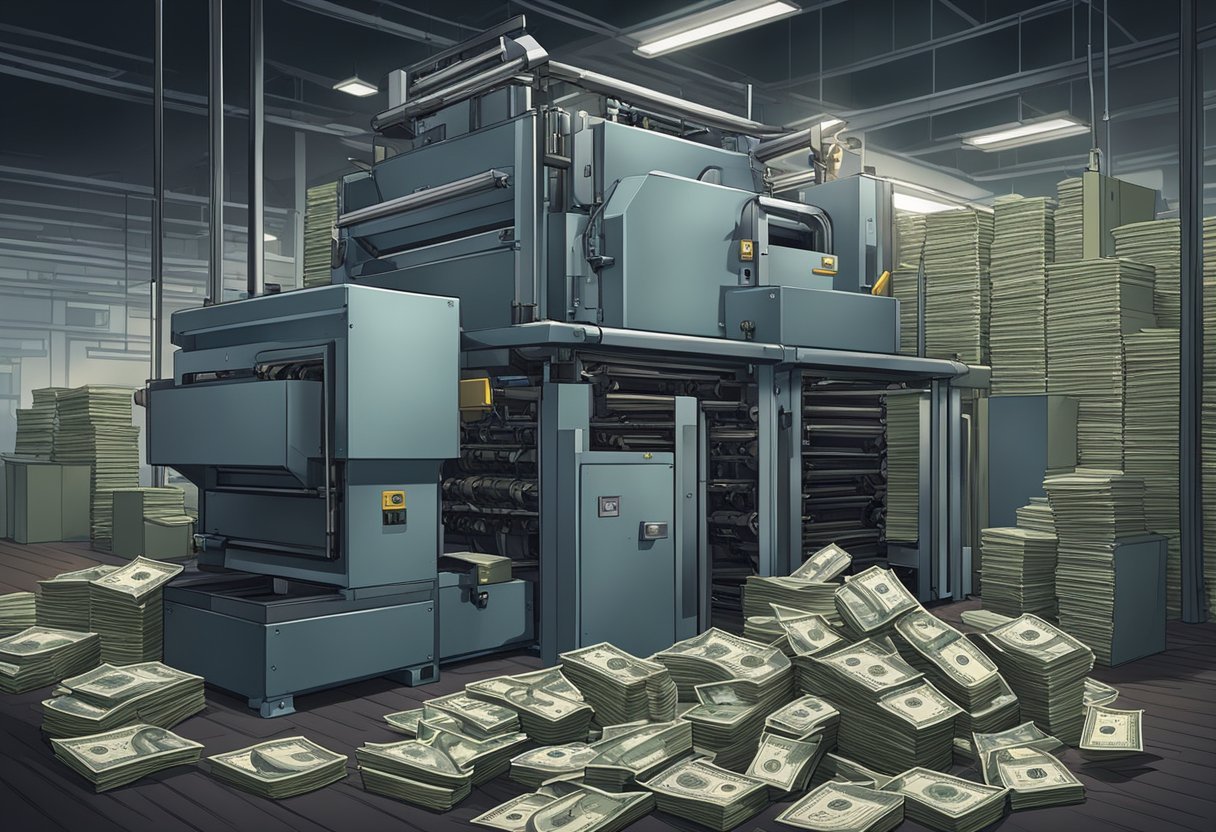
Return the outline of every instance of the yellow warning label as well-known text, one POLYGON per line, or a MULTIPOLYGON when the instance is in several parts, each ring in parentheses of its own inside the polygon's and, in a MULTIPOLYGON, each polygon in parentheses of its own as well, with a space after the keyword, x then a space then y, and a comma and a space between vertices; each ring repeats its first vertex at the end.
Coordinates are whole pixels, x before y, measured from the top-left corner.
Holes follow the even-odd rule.
POLYGON ((402 509, 406 507, 405 492, 400 490, 387 490, 382 492, 382 510, 386 510, 402 509))

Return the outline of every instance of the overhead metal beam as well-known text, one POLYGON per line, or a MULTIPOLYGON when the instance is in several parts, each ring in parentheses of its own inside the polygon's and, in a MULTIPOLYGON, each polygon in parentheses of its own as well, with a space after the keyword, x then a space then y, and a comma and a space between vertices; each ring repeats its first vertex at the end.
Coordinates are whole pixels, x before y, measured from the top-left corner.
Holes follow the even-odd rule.
POLYGON ((250 0, 250 28, 249 51, 250 70, 249 83, 248 173, 247 249, 248 253, 247 278, 247 297, 254 297, 264 293, 264 126, 263 0, 250 0))
POLYGON ((1202 438, 1203 349, 1204 345, 1202 258, 1202 226, 1203 114, 1198 45, 1198 0, 1180 0, 1178 47, 1179 55, 1179 207, 1181 252, 1180 275, 1181 303, 1180 354, 1180 519, 1182 618, 1189 623, 1199 623, 1206 619, 1203 564, 1202 438))
POLYGON ((374 15, 348 8, 326 0, 283 0, 287 4, 377 31, 384 32, 427 44, 441 46, 454 46, 457 41, 402 24, 374 15))
POLYGON ((209 0, 209 86, 208 107, 209 129, 209 166, 210 186, 209 239, 210 246, 207 303, 216 304, 223 302, 223 268, 224 246, 223 234, 224 154, 223 27, 222 0, 209 0))

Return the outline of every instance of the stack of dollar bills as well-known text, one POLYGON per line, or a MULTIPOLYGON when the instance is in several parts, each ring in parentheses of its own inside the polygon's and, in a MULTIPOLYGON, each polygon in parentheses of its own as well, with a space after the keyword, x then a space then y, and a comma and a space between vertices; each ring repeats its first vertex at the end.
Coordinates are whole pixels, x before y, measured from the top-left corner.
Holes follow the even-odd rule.
POLYGON ((920 418, 921 395, 913 394, 885 395, 886 433, 887 489, 885 532, 887 541, 916 542, 919 536, 920 418))
POLYGON ((682 718, 693 725, 693 747, 695 751, 709 755, 722 767, 737 770, 744 768, 754 755, 760 736, 764 729, 765 709, 756 703, 754 686, 738 680, 701 684, 694 689, 699 703, 682 714, 682 718))
POLYGON ((960 709, 903 660, 889 643, 868 639, 810 659, 818 668, 814 688, 842 711, 837 745, 840 753, 886 773, 894 773, 921 765, 943 770, 949 769, 953 756, 952 739, 960 709))
POLYGON ((51 684, 67 676, 96 666, 99 660, 99 640, 97 634, 57 629, 36 625, 0 640, 0 693, 21 693, 51 684))
POLYGON ((974 731, 998 731, 1012 726, 1018 722, 1018 702, 992 660, 955 628, 924 610, 919 608, 897 620, 895 643, 902 656, 942 692, 963 709, 956 727, 964 737, 974 731))
POLYGON ((766 715, 764 727, 765 731, 796 739, 803 739, 813 736, 822 738, 824 751, 832 751, 836 746, 841 713, 831 704, 825 700, 813 695, 805 695, 766 715))
POLYGON ((792 657, 794 653, 784 630, 779 623, 775 615, 757 615, 744 618, 743 636, 748 639, 768 646, 781 651, 786 655, 792 657))
POLYGON ((1054 516, 1051 510, 1048 498, 1044 496, 1029 497, 1028 505, 1016 508, 1016 527, 1049 534, 1055 536, 1054 516))
POLYGON ((1118 710, 1097 705, 1087 707, 1086 717, 1079 746, 1083 756, 1091 760, 1107 760, 1143 753, 1142 710, 1118 710))
MULTIPOLYGON (((461 692, 433 698, 427 701, 422 709, 421 719, 433 722, 441 717, 456 721, 462 734, 474 739, 481 740, 518 733, 520 725, 518 715, 513 709, 475 699, 461 692)), ((410 734, 417 736, 417 726, 410 734)))
POLYGON ((1033 721, 1043 730, 1072 745, 1079 743, 1084 718, 1084 680, 1094 665, 1094 654, 1087 646, 1053 625, 1035 616, 1027 614, 973 638, 994 660, 1019 700, 1021 717, 1033 721))
POLYGON ((356 750, 356 757, 365 790, 421 806, 436 811, 447 811, 467 797, 472 788, 472 770, 458 765, 440 749, 414 739, 401 742, 385 744, 369 743, 356 750))
POLYGON ((1007 792, 1005 788, 984 785, 958 777, 925 768, 913 768, 892 779, 882 790, 903 795, 905 799, 905 817, 941 832, 975 832, 997 821, 1004 815, 1007 792))
POLYGON ((1010 805, 1013 811, 1085 802, 1085 790, 1083 784, 1052 754, 1033 748, 1018 746, 998 749, 990 755, 986 774, 992 776, 991 785, 1009 789, 1010 805))
POLYGON ((1057 184, 1058 207, 1054 216, 1054 263, 1080 260, 1083 256, 1083 180, 1079 177, 1070 177, 1057 184))
POLYGON ((302 736, 296 736, 270 740, 242 749, 208 757, 212 775, 225 782, 265 798, 282 799, 315 790, 346 778, 347 757, 324 748, 302 736))
POLYGON ((1154 313, 1161 327, 1179 328, 1181 319, 1180 282, 1181 252, 1180 219, 1170 218, 1128 224, 1112 229, 1116 257, 1129 259, 1153 266, 1155 271, 1154 294, 1154 313))
POLYGON ((792 577, 813 581, 833 581, 848 571, 852 564, 852 556, 845 550, 834 542, 809 555, 791 574, 792 577))
POLYGON ((1179 330, 1152 328, 1125 336, 1126 379, 1124 472, 1144 481, 1144 512, 1146 529, 1167 537, 1166 584, 1166 615, 1173 620, 1181 617, 1181 589, 1179 467, 1180 381, 1179 330))
POLYGON ((118 566, 100 564, 95 566, 59 574, 53 578, 38 582, 40 595, 37 607, 38 624, 49 627, 82 631, 90 630, 90 585, 92 581, 114 572, 118 566))
MULTIPOLYGON (((1206 217, 1203 222, 1203 330, 1205 334, 1203 341, 1203 388, 1201 422, 1201 446, 1202 458, 1209 461, 1216 458, 1216 337, 1208 333, 1216 333, 1216 217, 1206 217)), ((1216 465, 1202 464, 1203 546, 1205 552, 1216 552, 1216 465)), ((1203 569, 1206 592, 1206 605, 1210 619, 1216 618, 1216 557, 1203 557, 1203 569)))
POLYGON ((692 724, 682 718, 665 722, 650 723, 597 743, 597 756, 588 762, 584 770, 584 782, 589 785, 610 791, 620 791, 651 776, 692 752, 692 724))
POLYGON ((120 667, 108 664, 63 680, 50 699, 43 701, 43 732, 50 737, 75 737, 98 733, 140 722, 170 728, 205 708, 204 679, 157 662, 148 662, 120 667))
POLYGON ((854 640, 885 634, 892 630, 897 619, 909 611, 919 608, 919 604, 893 572, 878 566, 874 566, 849 578, 836 592, 834 602, 842 620, 844 634, 854 640))
POLYGON ((991 300, 989 334, 992 372, 991 395, 1040 394, 1046 392, 1047 358, 1045 335, 1046 305, 1046 271, 1054 256, 1054 200, 1040 197, 1028 198, 1016 195, 998 198, 994 203, 994 234, 991 263, 991 300))
POLYGON ((617 724, 642 719, 661 721, 672 719, 678 696, 676 686, 666 668, 654 662, 640 659, 608 643, 602 643, 561 654, 562 672, 579 690, 595 711, 599 725, 617 724))
POLYGON ((982 597, 985 608, 1003 614, 1014 616, 1029 612, 1044 617, 1053 617, 1056 613, 1055 588, 1055 570, 1057 558, 1057 539, 1055 534, 1018 527, 994 527, 981 530, 982 564, 983 581, 982 597))
POLYGON ((510 779, 525 786, 536 788, 546 781, 561 777, 581 776, 587 764, 599 754, 598 743, 589 744, 580 742, 560 745, 542 746, 525 751, 510 760, 510 779))
POLYGON ((1079 468, 1073 473, 1046 477, 1044 483, 1056 522, 1058 541, 1056 584, 1060 626, 1071 635, 1088 645, 1099 663, 1109 665, 1114 634, 1115 604, 1115 549, 1122 538, 1145 533, 1143 480, 1118 471, 1079 468))
POLYGON ((745 616, 758 616, 769 615, 772 603, 820 614, 834 621, 838 620, 834 601, 835 593, 840 584, 833 581, 821 581, 791 576, 762 577, 753 575, 747 577, 743 590, 743 610, 745 616))
POLYGON ((1077 398, 1077 448, 1079 465, 1096 468, 1123 469, 1125 367, 1123 337, 1155 324, 1152 309, 1153 268, 1130 261, 1108 258, 1052 265, 1048 270, 1047 336, 1048 354, 1048 392, 1077 398))
POLYGON ((504 830, 559 830, 575 824, 575 828, 584 832, 619 832, 652 812, 655 806, 654 797, 648 792, 631 791, 618 793, 609 793, 584 783, 553 782, 535 792, 516 797, 471 821, 476 824, 504 830))
POLYGON ((95 547, 105 550, 109 548, 112 536, 112 491, 116 488, 137 487, 139 470, 138 427, 132 424, 132 388, 88 385, 60 393, 57 397, 58 428, 54 437, 53 457, 56 461, 87 464, 92 467, 91 484, 91 537, 95 547))
POLYGON ((717 628, 711 628, 698 636, 678 642, 671 647, 655 654, 653 659, 668 668, 684 702, 696 699, 696 686, 715 681, 740 680, 751 686, 754 692, 754 701, 767 712, 790 699, 793 691, 792 663, 781 651, 740 637, 717 628))
POLYGON ((782 799, 791 794, 804 792, 810 777, 826 750, 822 737, 814 736, 800 740, 766 732, 761 735, 757 751, 746 771, 747 775, 764 782, 768 785, 770 797, 774 800, 782 799))
POLYGON ((134 782, 148 775, 168 768, 195 763, 199 760, 204 745, 181 737, 163 728, 147 724, 137 724, 102 733, 69 739, 52 739, 51 743, 56 757, 94 785, 96 792, 102 792, 134 782))
POLYGON ((511 757, 519 752, 528 741, 527 735, 520 733, 505 733, 482 739, 468 737, 460 732, 461 725, 459 721, 448 717, 438 717, 431 719, 423 719, 418 725, 417 742, 421 742, 441 751, 460 767, 471 771, 473 785, 479 785, 507 772, 511 757))
POLYGON ((163 652, 163 586, 183 570, 182 564, 174 564, 138 557, 129 563, 90 582, 90 623, 101 638, 102 660, 119 664, 125 664, 160 659, 163 652))
POLYGON ((67 388, 47 387, 32 390, 32 409, 16 409, 17 425, 14 453, 18 456, 50 459, 53 453, 54 439, 58 424, 56 403, 58 395, 62 392, 66 392, 67 388))
POLYGON ((998 750, 1014 747, 1026 747, 1048 752, 1061 748, 1063 744, 1058 738, 1046 734, 1032 722, 1025 722, 1006 730, 992 733, 972 733, 970 743, 970 749, 976 769, 989 784, 995 784, 995 773, 992 769, 992 755, 998 750))
POLYGON ((657 808, 663 812, 721 832, 733 829, 765 808, 768 803, 768 789, 765 782, 752 777, 727 770, 703 759, 691 759, 666 769, 642 785, 654 794, 657 808))
POLYGON ((926 214, 896 210, 896 266, 891 275, 891 296, 899 301, 900 335, 900 354, 916 355, 917 349, 919 317, 919 294, 920 272, 925 233, 926 214))
POLYGON ((820 832, 889 832, 900 825, 904 818, 904 799, 902 795, 878 790, 854 782, 828 782, 819 786, 775 817, 778 822, 792 827, 820 832))
POLYGON ((33 626, 37 623, 37 604, 35 595, 31 592, 16 592, 0 595, 0 638, 12 635, 33 626))
POLYGON ((594 712, 590 704, 549 691, 544 681, 539 679, 528 681, 522 677, 500 676, 467 684, 464 692, 472 698, 509 708, 518 713, 522 732, 536 743, 552 745, 585 740, 594 712))

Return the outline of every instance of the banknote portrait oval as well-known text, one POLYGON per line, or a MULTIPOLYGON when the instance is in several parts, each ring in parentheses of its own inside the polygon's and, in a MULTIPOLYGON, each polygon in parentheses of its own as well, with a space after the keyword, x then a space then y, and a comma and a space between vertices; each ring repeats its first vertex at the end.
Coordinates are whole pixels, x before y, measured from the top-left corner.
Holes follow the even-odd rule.
POLYGON ((918 708, 924 705, 923 700, 918 697, 911 697, 904 701, 906 705, 911 708, 918 708))
POLYGON ((621 658, 611 658, 606 663, 607 668, 611 670, 623 670, 629 667, 629 662, 621 658))
POLYGON ((700 776, 689 772, 684 772, 677 776, 676 784, 691 790, 696 790, 705 788, 708 784, 706 780, 700 776))
POLYGON ((934 800, 943 803, 955 803, 966 800, 966 795, 954 786, 944 783, 934 783, 926 788, 925 795, 934 800))
POLYGON ((1100 733, 1107 734, 1113 734, 1117 731, 1115 727, 1111 725, 1103 725, 1098 729, 1100 733))
POLYGON ((826 806, 830 809, 841 812, 849 810, 853 805, 850 800, 843 798, 837 798, 830 801, 826 806))
POLYGON ((1048 776, 1048 772, 1042 768, 1037 767, 1026 770, 1026 776, 1031 779, 1037 780, 1046 778, 1048 776))
POLYGON ((754 655, 746 655, 740 659, 740 664, 745 667, 756 667, 764 665, 765 661, 762 657, 754 655))

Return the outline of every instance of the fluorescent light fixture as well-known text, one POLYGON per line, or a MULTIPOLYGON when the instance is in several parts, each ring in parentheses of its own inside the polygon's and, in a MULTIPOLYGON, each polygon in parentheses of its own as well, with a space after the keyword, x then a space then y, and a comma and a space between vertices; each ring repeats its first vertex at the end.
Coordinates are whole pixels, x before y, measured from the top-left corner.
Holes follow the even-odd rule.
POLYGON ((150 360, 151 356, 150 352, 136 350, 98 347, 87 347, 85 357, 97 359, 134 361, 145 362, 150 360))
POLYGON ((263 242, 270 242, 277 241, 277 236, 269 232, 264 232, 263 237, 263 242))
POLYGON ((926 214, 958 209, 960 206, 954 205, 904 193, 896 192, 892 196, 892 204, 897 209, 917 213, 926 214))
POLYGON ((995 130, 963 137, 964 143, 985 151, 996 151, 1048 141, 1089 132, 1089 127, 1073 118, 1065 116, 1056 116, 999 130, 995 130))
POLYGON ((338 82, 333 85, 333 89, 345 92, 352 95, 360 97, 364 97, 372 95, 378 92, 377 86, 362 80, 356 75, 338 82))
POLYGON ((674 22, 633 33, 629 35, 640 43, 634 52, 645 57, 654 57, 760 25, 798 12, 800 7, 786 0, 775 2, 764 2, 760 0, 735 0, 703 12, 690 15, 674 22))

